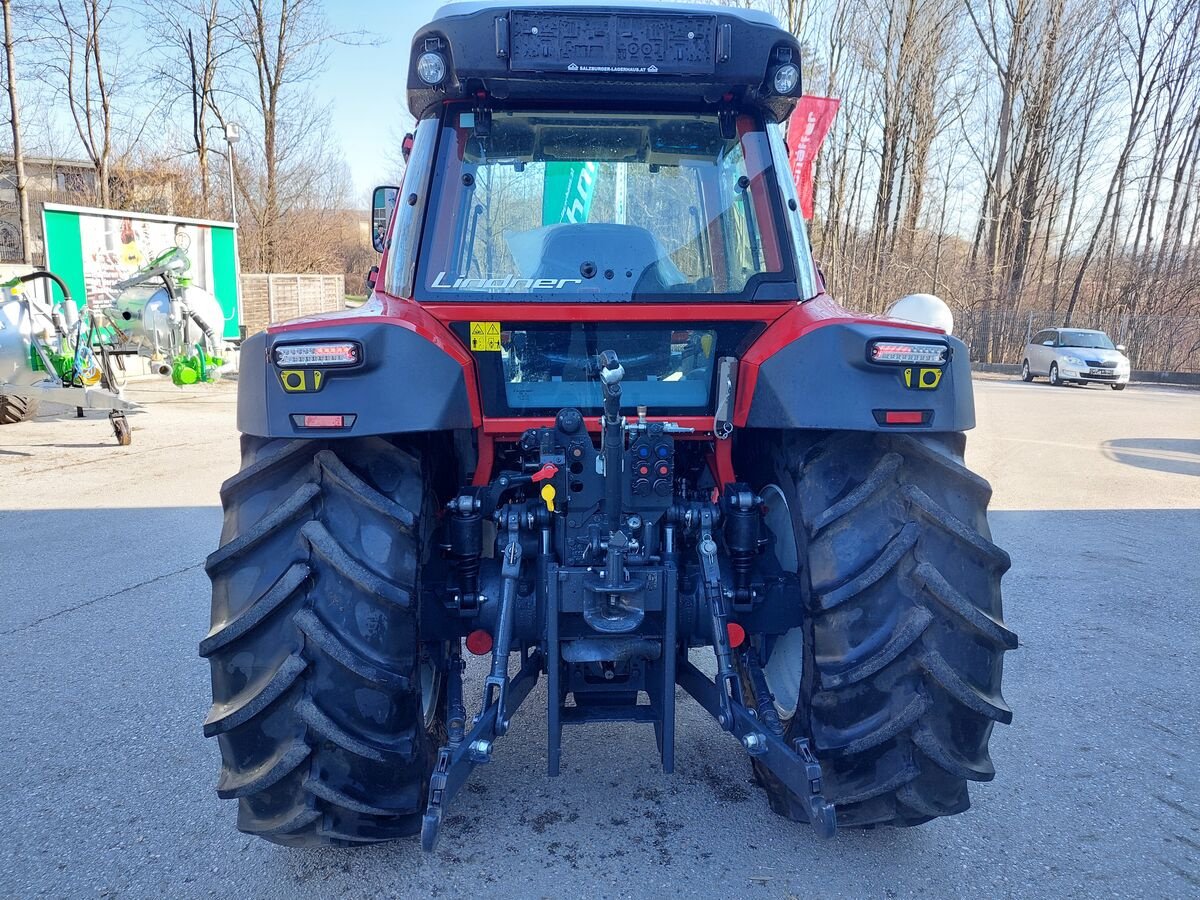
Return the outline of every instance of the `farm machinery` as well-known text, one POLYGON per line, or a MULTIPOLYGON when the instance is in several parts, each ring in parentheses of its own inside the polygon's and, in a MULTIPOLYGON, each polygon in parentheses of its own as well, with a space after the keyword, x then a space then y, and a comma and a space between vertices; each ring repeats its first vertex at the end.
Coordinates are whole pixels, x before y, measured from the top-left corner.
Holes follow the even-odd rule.
POLYGON ((275 325, 244 342, 237 409, 243 468, 224 484, 221 546, 208 558, 213 617, 199 652, 210 660, 213 702, 203 730, 220 745, 219 796, 237 801, 239 829, 288 846, 352 845, 416 835, 431 850, 465 781, 497 753, 536 681, 547 680, 545 771, 560 774, 563 730, 619 721, 652 728, 664 773, 675 767, 677 686, 697 701, 744 750, 773 810, 831 837, 837 827, 912 826, 968 808, 968 783, 994 777, 987 744, 994 724, 1012 720, 1000 690, 1003 656, 1017 641, 1002 619, 1000 580, 1010 561, 988 536, 989 485, 963 465, 964 432, 975 425, 968 352, 944 325, 945 305, 929 297, 903 303, 904 319, 855 316, 831 299, 812 259, 780 128, 800 94, 800 45, 767 14, 690 5, 458 5, 445 6, 413 39, 407 103, 417 122, 402 186, 376 190, 378 266, 362 308, 275 325))
POLYGON ((224 323, 220 307, 211 295, 191 286, 186 274, 190 263, 181 249, 171 248, 126 280, 115 284, 110 306, 78 306, 64 281, 52 272, 37 270, 14 278, 0 288, 0 424, 13 424, 32 417, 40 400, 76 407, 81 417, 84 409, 107 409, 118 444, 129 445, 132 435, 125 412, 137 406, 123 396, 127 358, 138 356, 148 358, 152 370, 181 386, 214 380, 223 364, 220 342, 210 323, 224 323), (49 288, 43 301, 27 288, 39 280, 55 286, 61 295, 57 301, 49 288))

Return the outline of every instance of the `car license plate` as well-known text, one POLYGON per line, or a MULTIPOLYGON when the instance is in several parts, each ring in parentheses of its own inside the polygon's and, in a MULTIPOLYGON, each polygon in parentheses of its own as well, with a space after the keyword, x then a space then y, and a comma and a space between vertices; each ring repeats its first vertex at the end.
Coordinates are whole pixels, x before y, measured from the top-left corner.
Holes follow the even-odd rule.
POLYGON ((1098 376, 1111 376, 1115 374, 1115 370, 1107 368, 1090 368, 1088 374, 1098 376))

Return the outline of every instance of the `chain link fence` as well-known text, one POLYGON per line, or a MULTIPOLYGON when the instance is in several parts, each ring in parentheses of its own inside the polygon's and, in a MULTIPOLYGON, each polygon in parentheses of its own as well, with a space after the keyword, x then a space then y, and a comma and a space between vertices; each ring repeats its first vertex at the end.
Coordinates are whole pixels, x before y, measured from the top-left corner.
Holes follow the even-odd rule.
MULTIPOLYGON (((1200 317, 1141 316, 1115 311, 1072 323, 1077 327, 1104 330, 1115 343, 1124 345, 1134 369, 1148 371, 1194 373, 1200 372, 1200 317)), ((1040 329, 1062 326, 1061 316, 1053 317, 1044 312, 1000 309, 996 310, 968 310, 955 312, 955 333, 968 345, 973 363, 1020 365, 1025 346, 1040 329)))

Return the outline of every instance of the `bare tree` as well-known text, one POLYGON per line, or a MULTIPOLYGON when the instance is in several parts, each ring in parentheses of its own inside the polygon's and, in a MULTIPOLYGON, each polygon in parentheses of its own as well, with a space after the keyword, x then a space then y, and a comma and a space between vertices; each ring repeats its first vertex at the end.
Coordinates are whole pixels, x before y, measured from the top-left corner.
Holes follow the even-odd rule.
POLYGON ((230 11, 222 0, 146 0, 155 26, 156 44, 163 58, 157 73, 169 88, 173 100, 188 103, 191 115, 190 151, 196 158, 201 215, 212 215, 212 193, 210 159, 213 150, 209 137, 218 110, 218 78, 222 74, 231 79, 235 76, 230 57, 236 47, 230 37, 232 20, 230 11), (228 63, 231 71, 224 72, 228 63))
POLYGON ((102 207, 110 204, 109 177, 113 159, 114 113, 114 76, 108 66, 110 30, 107 24, 113 8, 112 0, 80 0, 76 3, 54 0, 42 21, 57 50, 50 63, 57 72, 79 140, 95 168, 97 183, 97 198, 102 207))
POLYGON ((0 0, 3 10, 6 81, 9 104, 16 191, 18 203, 22 251, 22 261, 26 264, 32 263, 32 241, 28 190, 25 173, 18 84, 14 47, 15 39, 11 0, 0 0))

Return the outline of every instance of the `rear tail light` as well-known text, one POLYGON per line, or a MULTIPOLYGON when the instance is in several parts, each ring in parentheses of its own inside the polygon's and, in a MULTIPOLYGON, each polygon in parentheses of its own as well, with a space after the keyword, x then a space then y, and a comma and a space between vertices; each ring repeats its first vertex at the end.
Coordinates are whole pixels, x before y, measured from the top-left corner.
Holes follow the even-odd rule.
POLYGON ((292 414, 290 417, 294 427, 308 429, 349 429, 353 427, 357 418, 357 414, 292 414))
POLYGON ((947 362, 949 347, 945 344, 889 340, 872 340, 868 345, 868 358, 871 362, 890 365, 912 365, 941 366, 947 362))
POLYGON ((920 410, 886 410, 878 409, 873 411, 874 418, 880 426, 924 426, 932 423, 933 411, 928 409, 920 410))
POLYGON ((275 364, 282 368, 325 367, 343 367, 358 365, 362 359, 361 347, 355 342, 315 342, 277 345, 274 349, 275 364))

